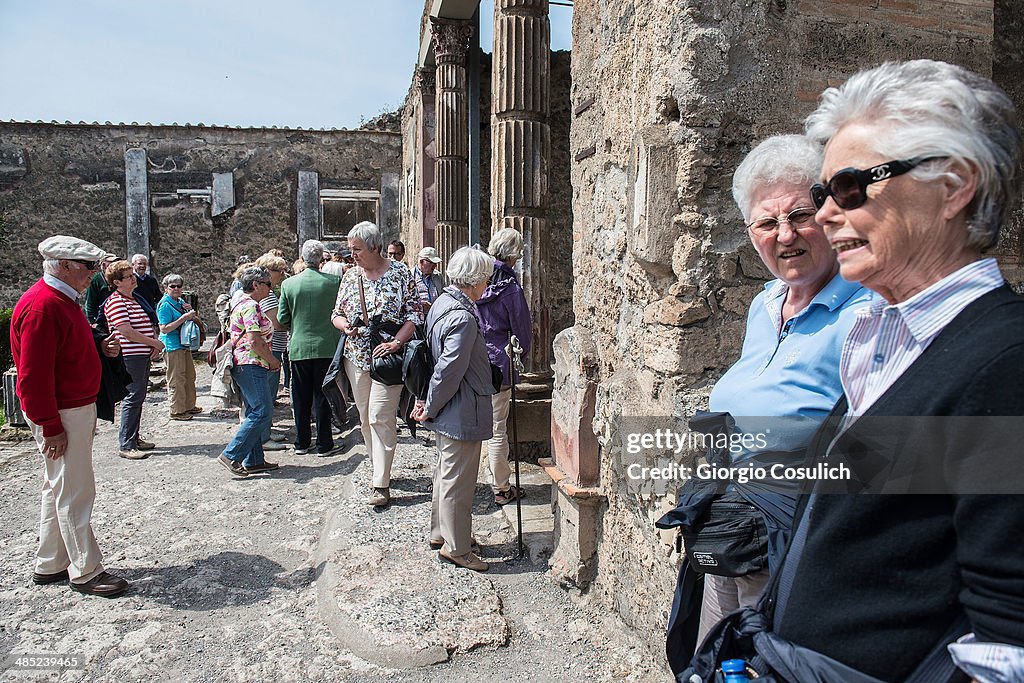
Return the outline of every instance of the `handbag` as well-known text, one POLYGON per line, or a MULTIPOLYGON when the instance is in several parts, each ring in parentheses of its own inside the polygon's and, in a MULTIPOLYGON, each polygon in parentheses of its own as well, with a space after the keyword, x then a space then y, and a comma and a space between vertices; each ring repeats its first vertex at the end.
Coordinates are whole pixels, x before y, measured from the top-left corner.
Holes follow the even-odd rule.
MULTIPOLYGON (((368 314, 365 298, 363 278, 361 274, 358 281, 361 307, 364 320, 368 322, 367 332, 371 351, 381 344, 393 340, 400 328, 400 324, 383 320, 382 315, 378 314, 371 318, 368 314)), ((392 386, 403 384, 403 354, 395 352, 378 357, 371 356, 370 365, 370 374, 372 379, 385 385, 392 386)))

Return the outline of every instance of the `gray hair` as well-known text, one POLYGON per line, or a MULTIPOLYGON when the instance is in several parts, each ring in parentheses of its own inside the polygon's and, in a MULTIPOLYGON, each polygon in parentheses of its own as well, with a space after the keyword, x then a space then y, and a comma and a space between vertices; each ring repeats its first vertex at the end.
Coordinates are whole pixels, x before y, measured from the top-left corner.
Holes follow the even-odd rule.
POLYGON ((318 240, 311 239, 304 242, 300 251, 300 255, 304 263, 310 268, 317 269, 323 259, 324 249, 323 243, 318 240))
POLYGON ((43 258, 43 272, 53 276, 57 276, 59 272, 59 268, 60 260, 51 258, 43 258))
POLYGON ((256 282, 263 281, 270 281, 270 276, 269 272, 265 267, 255 265, 245 268, 239 278, 244 293, 250 293, 254 290, 256 282))
POLYGON ((165 275, 161 282, 162 288, 166 288, 172 284, 183 284, 183 278, 181 275, 174 273, 170 273, 165 275))
POLYGON ((523 249, 523 239, 521 234, 518 230, 509 227, 501 229, 492 236, 488 246, 488 252, 495 258, 499 260, 504 261, 514 257, 518 258, 521 254, 523 249))
POLYGON ((911 159, 923 157, 947 157, 912 170, 909 175, 924 183, 943 177, 960 184, 964 181, 953 171, 957 164, 970 164, 978 169, 978 188, 967 210, 968 245, 983 251, 995 245, 1001 225, 1014 208, 1020 192, 1019 168, 1022 155, 1022 138, 1016 123, 1013 103, 1005 93, 989 79, 957 66, 932 60, 914 60, 900 63, 889 62, 875 68, 857 73, 838 88, 829 88, 822 94, 820 106, 804 122, 807 134, 820 141, 827 141, 848 123, 860 122, 877 127, 871 150, 887 159, 911 159))
POLYGON ((453 254, 448 264, 447 275, 451 284, 463 289, 478 285, 488 279, 493 272, 494 264, 490 256, 476 247, 462 247, 453 254))
POLYGON ((146 260, 147 264, 148 264, 149 259, 146 255, 139 253, 137 253, 131 256, 130 262, 133 263, 138 259, 141 258, 146 260))
POLYGON ((807 187, 808 192, 807 205, 811 204, 809 196, 810 186, 816 182, 821 172, 823 150, 820 144, 803 135, 778 135, 767 138, 752 149, 738 166, 733 176, 732 191, 734 200, 743 215, 744 220, 749 222, 752 198, 759 189, 780 182, 807 187))
POLYGON ((363 221, 354 226, 348 233, 347 237, 350 243, 352 239, 358 239, 362 241, 369 250, 380 252, 383 248, 383 240, 378 226, 371 222, 367 221, 363 221))

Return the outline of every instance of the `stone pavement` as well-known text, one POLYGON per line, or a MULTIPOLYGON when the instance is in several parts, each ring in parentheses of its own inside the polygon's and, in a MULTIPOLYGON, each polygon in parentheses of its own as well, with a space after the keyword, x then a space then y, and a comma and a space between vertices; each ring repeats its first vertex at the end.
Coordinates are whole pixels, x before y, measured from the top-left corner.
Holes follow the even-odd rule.
MULTIPOLYGON (((6 543, 0 557, 0 680, 349 681, 436 681, 516 678, 528 681, 650 681, 671 679, 638 637, 585 598, 559 589, 545 576, 551 529, 549 484, 538 468, 524 466, 523 480, 528 492, 523 514, 529 557, 516 559, 513 505, 498 509, 486 484, 477 485, 473 528, 492 571, 481 575, 440 563, 426 543, 434 449, 429 434, 402 431, 393 476, 393 505, 381 511, 366 504, 370 468, 356 428, 343 435, 347 447, 339 457, 296 456, 292 450, 267 454, 282 467, 271 474, 236 480, 214 461, 238 425, 231 411, 212 411, 214 400, 208 397, 209 369, 199 364, 200 402, 208 411, 187 423, 169 421, 164 390, 152 392, 143 417, 143 435, 159 445, 148 460, 130 461, 116 457, 116 428, 100 421, 94 454, 98 490, 93 522, 109 569, 128 578, 133 586, 123 598, 105 599, 80 595, 59 584, 40 588, 30 583, 38 520, 39 457, 31 442, 0 442, 0 483, 7 513, 0 523, 6 543), (25 670, 9 668, 15 655, 77 657, 78 667, 25 670)), ((279 408, 275 424, 283 430, 291 426, 288 409, 279 408)))

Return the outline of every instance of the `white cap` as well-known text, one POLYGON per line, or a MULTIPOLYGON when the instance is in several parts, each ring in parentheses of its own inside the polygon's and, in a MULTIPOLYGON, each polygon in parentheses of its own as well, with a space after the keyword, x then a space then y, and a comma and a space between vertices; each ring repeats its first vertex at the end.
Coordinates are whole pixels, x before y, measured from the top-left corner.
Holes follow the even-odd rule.
POLYGON ((98 261, 102 259, 106 252, 90 242, 69 236, 56 235, 41 242, 38 246, 38 251, 44 258, 92 261, 98 261))
POLYGON ((436 264, 440 264, 441 260, 437 253, 436 249, 433 247, 425 247, 418 252, 418 259, 426 259, 436 264))

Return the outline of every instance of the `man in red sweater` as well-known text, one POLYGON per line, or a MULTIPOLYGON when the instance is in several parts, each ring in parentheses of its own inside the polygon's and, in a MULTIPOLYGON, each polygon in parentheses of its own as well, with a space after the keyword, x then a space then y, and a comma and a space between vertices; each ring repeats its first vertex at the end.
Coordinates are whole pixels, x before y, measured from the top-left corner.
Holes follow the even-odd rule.
MULTIPOLYGON (((17 394, 45 463, 39 539, 33 582, 42 585, 68 580, 71 588, 81 593, 111 597, 125 592, 129 582, 104 571, 101 553, 90 524, 95 494, 95 480, 92 463, 92 446, 96 423, 96 400, 101 380, 101 363, 91 328, 78 302, 105 252, 87 241, 59 235, 40 242, 39 251, 43 258, 43 278, 31 287, 16 304, 10 324, 12 352, 17 372, 17 394)), ((121 351, 112 335, 104 340, 100 350, 108 357, 116 357, 121 351)))

